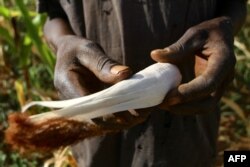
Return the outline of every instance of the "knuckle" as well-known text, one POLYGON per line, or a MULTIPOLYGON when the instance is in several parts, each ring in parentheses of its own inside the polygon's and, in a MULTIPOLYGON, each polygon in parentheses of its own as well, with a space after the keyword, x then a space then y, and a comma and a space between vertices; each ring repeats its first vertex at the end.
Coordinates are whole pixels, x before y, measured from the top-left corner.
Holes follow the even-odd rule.
POLYGON ((107 67, 107 70, 110 70, 111 66, 115 65, 116 64, 117 64, 115 61, 104 55, 101 55, 103 56, 99 56, 97 59, 97 63, 96 66, 98 71, 105 70, 107 67))
POLYGON ((193 37, 191 36, 195 36, 199 34, 204 34, 206 31, 203 29, 199 28, 195 26, 194 27, 190 27, 186 32, 187 35, 193 37))
POLYGON ((209 31, 206 29, 199 27, 195 27, 197 26, 193 27, 192 27, 188 29, 186 33, 190 36, 193 37, 198 40, 202 41, 203 39, 207 39, 209 35, 209 31))
POLYGON ((59 91, 59 89, 60 91, 62 87, 62 83, 58 76, 55 75, 54 80, 54 85, 55 89, 59 91))
POLYGON ((99 53, 104 53, 104 51, 100 45, 98 43, 91 41, 89 41, 89 40, 85 42, 85 45, 80 45, 79 47, 83 50, 87 49, 94 52, 99 53))
POLYGON ((182 43, 182 47, 184 51, 185 49, 189 54, 193 54, 196 50, 201 48, 204 44, 204 43, 208 37, 208 31, 199 27, 193 26, 195 27, 190 27, 186 32, 182 38, 180 39, 180 43, 182 43))
POLYGON ((75 55, 76 51, 74 47, 66 46, 62 47, 61 47, 58 49, 56 54, 58 59, 59 59, 59 62, 62 58, 62 60, 66 60, 66 59, 68 60, 72 58, 72 55, 75 55))
POLYGON ((215 78, 211 76, 201 76, 201 82, 199 82, 203 84, 202 87, 204 90, 204 94, 209 94, 216 90, 217 86, 217 82, 215 78))
POLYGON ((88 41, 90 40, 86 41, 83 43, 85 45, 79 45, 78 47, 80 50, 88 48, 91 49, 96 48, 96 43, 95 43, 92 41, 88 41))
POLYGON ((98 44, 92 41, 88 40, 82 40, 75 46, 74 47, 75 49, 74 50, 76 55, 80 58, 80 57, 88 55, 88 56, 92 56, 93 57, 94 55, 102 53, 102 51, 98 45, 98 44))
POLYGON ((57 91, 59 91, 61 87, 61 83, 60 80, 55 77, 54 80, 54 86, 57 91))
POLYGON ((186 33, 188 34, 192 34, 193 35, 197 33, 197 28, 195 27, 190 27, 187 31, 186 33))
POLYGON ((97 66, 96 64, 98 71, 101 71, 104 67, 107 63, 108 65, 109 59, 107 57, 101 56, 99 58, 98 56, 97 62, 97 66))
POLYGON ((56 89, 56 90, 60 92, 64 90, 66 86, 66 82, 69 78, 69 74, 66 72, 62 71, 58 72, 60 71, 55 71, 54 78, 54 85, 56 89))
POLYGON ((173 45, 174 49, 179 50, 180 54, 181 53, 185 51, 185 48, 182 42, 180 41, 178 41, 173 45))

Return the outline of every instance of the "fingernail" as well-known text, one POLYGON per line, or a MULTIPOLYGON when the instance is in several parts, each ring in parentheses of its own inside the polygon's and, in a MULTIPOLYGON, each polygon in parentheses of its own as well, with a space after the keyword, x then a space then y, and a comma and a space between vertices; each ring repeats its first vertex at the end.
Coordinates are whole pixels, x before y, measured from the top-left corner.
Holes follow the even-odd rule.
POLYGON ((152 51, 151 54, 153 56, 157 56, 163 54, 165 54, 171 51, 170 50, 169 48, 165 48, 163 49, 157 49, 152 51))
POLYGON ((151 55, 157 55, 160 51, 161 53, 161 49, 156 49, 151 51, 151 55))
POLYGON ((171 49, 167 48, 162 49, 166 52, 170 52, 170 50, 171 49))
POLYGON ((125 71, 128 71, 129 69, 129 67, 121 65, 116 65, 112 67, 110 71, 111 73, 116 75, 125 71))
POLYGON ((151 55, 159 55, 165 52, 164 49, 155 49, 157 50, 153 50, 151 53, 151 55))

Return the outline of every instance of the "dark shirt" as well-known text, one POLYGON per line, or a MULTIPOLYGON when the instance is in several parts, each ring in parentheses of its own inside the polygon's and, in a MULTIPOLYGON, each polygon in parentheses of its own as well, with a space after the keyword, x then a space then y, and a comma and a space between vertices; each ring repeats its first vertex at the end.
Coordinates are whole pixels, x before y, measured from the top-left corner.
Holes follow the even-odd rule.
MULTIPOLYGON (((50 18, 61 17, 68 21, 76 36, 82 36, 100 44, 108 56, 119 62, 130 66, 134 72, 140 70, 153 63, 149 56, 151 50, 158 48, 163 48, 176 41, 188 28, 201 22, 215 17, 216 13, 216 0, 49 0, 40 0, 38 4, 38 8, 40 12, 47 12, 50 18)), ((100 167, 104 166, 111 167, 142 167, 146 166, 163 167, 205 167, 212 166, 215 160, 216 150, 216 142, 219 120, 219 111, 198 115, 182 116, 171 114, 165 111, 158 110, 152 113, 145 122, 119 134, 103 136, 85 140, 82 142, 73 146, 73 153, 78 161, 79 167, 100 167)))

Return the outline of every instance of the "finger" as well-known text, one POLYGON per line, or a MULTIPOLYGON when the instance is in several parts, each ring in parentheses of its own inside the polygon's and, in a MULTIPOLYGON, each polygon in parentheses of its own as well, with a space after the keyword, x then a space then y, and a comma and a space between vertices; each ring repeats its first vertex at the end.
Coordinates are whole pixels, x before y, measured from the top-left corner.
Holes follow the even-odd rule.
MULTIPOLYGON (((195 54, 196 51, 200 50, 201 46, 201 45, 198 46, 189 44, 192 42, 186 43, 182 41, 177 41, 177 42, 163 49, 157 49, 152 51, 151 54, 151 58, 157 62, 167 63, 178 64, 186 60, 191 56, 195 54)), ((193 42, 195 42, 194 40, 193 42)))
POLYGON ((160 105, 159 107, 162 109, 167 110, 172 113, 176 114, 187 115, 198 114, 202 114, 210 112, 213 112, 216 108, 218 104, 219 100, 219 98, 214 98, 210 96, 204 99, 193 102, 186 103, 173 105, 171 106, 167 106, 164 104, 160 105))
POLYGON ((89 42, 82 48, 82 52, 83 53, 79 54, 78 58, 81 64, 82 65, 86 67, 95 74, 95 76, 105 83, 113 84, 125 79, 126 79, 131 76, 132 73, 130 68, 127 66, 121 65, 108 57, 105 54, 101 47, 96 44, 89 42))
POLYGON ((215 83, 207 83, 207 80, 206 80, 203 75, 199 76, 193 80, 187 83, 183 84, 182 84, 177 88, 172 90, 166 97, 164 101, 164 103, 168 104, 169 105, 173 105, 188 102, 196 99, 200 99, 205 97, 209 95, 213 92, 215 83))
POLYGON ((117 113, 112 116, 106 117, 105 119, 101 118, 99 118, 93 119, 93 122, 99 126, 101 128, 107 131, 118 131, 130 128, 143 122, 146 120, 152 111, 147 110, 143 110, 139 116, 137 116, 132 115, 127 111, 125 111, 117 113))
POLYGON ((137 110, 136 111, 138 115, 133 115, 127 111, 123 112, 120 112, 113 115, 117 118, 115 119, 119 120, 121 122, 123 122, 127 124, 132 127, 133 126, 138 124, 141 123, 147 119, 151 112, 153 112, 153 108, 149 108, 145 109, 141 109, 137 110))
MULTIPOLYGON (((220 85, 224 84, 223 82, 229 79, 226 79, 231 76, 234 70, 234 66, 235 62, 233 56, 228 56, 226 55, 227 53, 218 52, 208 59, 208 63, 206 68, 204 72, 200 75, 194 79, 187 83, 182 84, 176 89, 170 92, 168 96, 166 98, 166 103, 173 104, 181 103, 189 101, 196 99, 200 99, 209 95, 213 92, 218 89, 220 85)), ((229 84, 228 80, 227 83, 225 84, 229 84)))
POLYGON ((163 49, 157 49, 152 51, 151 53, 151 57, 154 61, 158 62, 167 63, 177 64, 182 61, 184 54, 184 46, 179 42, 177 42, 172 45, 163 49))
POLYGON ((194 53, 200 50, 203 46, 207 38, 208 34, 206 31, 199 30, 194 28, 190 28, 178 41, 171 45, 163 49, 157 49, 152 51, 151 54, 151 58, 156 61, 159 62, 167 62, 175 64, 177 64, 184 61, 190 56, 194 55, 194 53))

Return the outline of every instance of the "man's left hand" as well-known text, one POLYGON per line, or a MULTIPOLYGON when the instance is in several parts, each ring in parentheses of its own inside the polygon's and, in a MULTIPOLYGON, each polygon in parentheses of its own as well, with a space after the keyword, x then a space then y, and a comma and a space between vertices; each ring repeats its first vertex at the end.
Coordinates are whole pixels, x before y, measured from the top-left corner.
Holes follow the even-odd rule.
POLYGON ((213 111, 217 105, 226 87, 233 78, 236 60, 233 49, 233 34, 232 25, 230 19, 226 17, 221 17, 206 21, 200 24, 189 28, 177 42, 163 49, 156 49, 151 52, 151 57, 158 62, 166 62, 176 64, 179 68, 183 76, 182 83, 178 88, 172 90, 166 97, 164 101, 160 106, 160 108, 168 110, 174 113, 186 114, 205 113, 203 112, 213 111))

